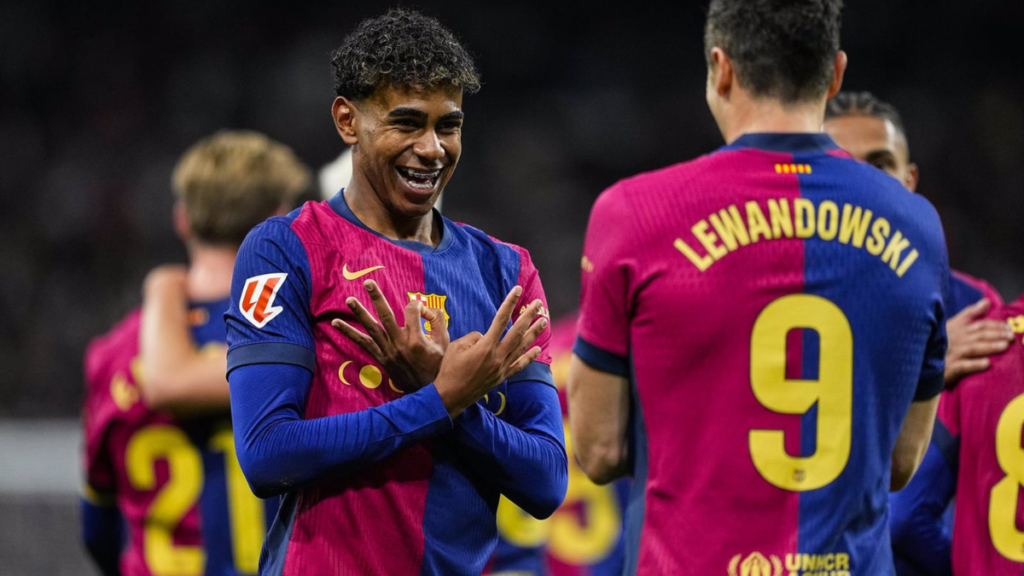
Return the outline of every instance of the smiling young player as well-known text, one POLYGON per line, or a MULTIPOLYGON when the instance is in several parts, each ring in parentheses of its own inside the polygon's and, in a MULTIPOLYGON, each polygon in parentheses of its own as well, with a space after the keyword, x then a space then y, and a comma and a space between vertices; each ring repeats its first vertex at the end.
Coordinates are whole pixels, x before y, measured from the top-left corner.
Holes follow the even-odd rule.
POLYGON ((414 12, 397 10, 360 23, 334 54, 336 99, 331 109, 336 129, 354 153, 351 185, 326 202, 314 203, 255 228, 240 249, 233 282, 228 361, 232 411, 240 463, 257 495, 285 494, 280 512, 268 537, 259 573, 266 575, 405 574, 458 576, 479 575, 496 542, 495 511, 501 493, 535 516, 549 516, 565 497, 567 468, 558 398, 551 377, 543 288, 526 251, 444 218, 432 207, 455 170, 461 151, 463 94, 480 88, 472 58, 439 22, 414 12), (390 310, 404 310, 404 327, 390 310), (367 327, 369 336, 351 327, 358 322, 367 327), (376 309, 380 325, 365 309, 376 309))

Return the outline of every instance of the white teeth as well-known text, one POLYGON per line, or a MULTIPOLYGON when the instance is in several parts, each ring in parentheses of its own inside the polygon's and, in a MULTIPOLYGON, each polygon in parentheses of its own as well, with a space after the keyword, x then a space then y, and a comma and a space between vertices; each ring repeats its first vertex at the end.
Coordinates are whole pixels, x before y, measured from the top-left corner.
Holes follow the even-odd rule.
POLYGON ((427 172, 422 172, 416 171, 406 168, 401 167, 397 170, 410 187, 422 190, 427 190, 432 189, 435 185, 440 173, 440 169, 427 172))

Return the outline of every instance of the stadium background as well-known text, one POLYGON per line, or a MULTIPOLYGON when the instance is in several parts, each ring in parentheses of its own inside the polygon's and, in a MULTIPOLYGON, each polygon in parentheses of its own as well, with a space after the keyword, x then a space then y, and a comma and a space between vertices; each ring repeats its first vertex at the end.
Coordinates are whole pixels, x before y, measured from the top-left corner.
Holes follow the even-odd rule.
MULTIPOLYGON (((139 301, 141 278, 156 264, 185 259, 171 226, 169 173, 178 155, 197 139, 223 127, 258 129, 289 145, 315 169, 336 157, 343 147, 328 117, 333 93, 329 53, 357 21, 393 6, 394 2, 106 2, 0 1, 0 392, 0 571, 8 576, 87 574, 77 535, 77 415, 82 390, 81 357, 88 338, 106 330, 139 301)), ((477 55, 485 89, 465 101, 464 157, 444 199, 446 214, 531 249, 555 315, 572 310, 577 296, 579 255, 589 207, 598 193, 620 177, 689 159, 722 143, 704 103, 703 2, 584 4, 557 6, 552 2, 491 3, 449 0, 404 4, 440 17, 477 55)), ((946 227, 953 266, 991 281, 1009 299, 1024 290, 1024 49, 1020 41, 1024 12, 1022 0, 940 1, 850 0, 845 12, 843 45, 851 57, 845 88, 872 91, 901 109, 923 178, 919 190, 936 204, 946 227)))

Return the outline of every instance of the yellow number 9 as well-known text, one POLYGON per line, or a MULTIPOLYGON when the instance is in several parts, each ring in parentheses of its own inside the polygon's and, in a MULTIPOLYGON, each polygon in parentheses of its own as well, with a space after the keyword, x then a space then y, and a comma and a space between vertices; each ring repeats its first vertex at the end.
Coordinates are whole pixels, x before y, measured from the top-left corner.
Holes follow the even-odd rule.
POLYGON ((834 303, 815 295, 797 294, 776 299, 763 310, 754 324, 751 342, 751 384, 756 399, 768 409, 781 414, 806 414, 816 403, 818 411, 816 450, 813 455, 805 457, 788 455, 785 446, 785 433, 780 430, 750 430, 749 446, 753 463, 760 474, 772 485, 791 491, 807 491, 824 487, 836 479, 846 467, 850 454, 852 430, 853 341, 851 327, 845 315, 834 303), (820 336, 819 380, 787 379, 786 374, 786 338, 791 329, 814 329, 820 336))
POLYGON ((996 453, 999 466, 1007 475, 994 486, 990 494, 989 513, 989 528, 994 547, 1001 555, 1015 562, 1024 562, 1024 533, 1017 528, 1016 517, 1020 488, 1024 481, 1024 450, 1021 445, 1021 432, 1024 425, 1024 395, 1020 395, 1010 402, 998 420, 996 431, 996 453))

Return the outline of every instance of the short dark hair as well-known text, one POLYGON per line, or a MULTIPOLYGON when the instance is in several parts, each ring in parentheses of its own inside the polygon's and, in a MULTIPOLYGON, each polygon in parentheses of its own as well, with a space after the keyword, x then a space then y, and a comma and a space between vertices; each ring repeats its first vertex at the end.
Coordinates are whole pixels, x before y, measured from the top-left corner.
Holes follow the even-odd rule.
POLYGON ((733 62, 739 82, 755 96, 776 98, 787 104, 811 101, 824 95, 833 78, 833 62, 839 46, 843 0, 711 0, 705 30, 705 52, 710 65, 712 47, 721 47, 733 62))
POLYGON ((344 39, 342 45, 332 53, 336 95, 356 100, 371 96, 381 84, 400 87, 456 87, 470 94, 480 90, 480 78, 472 57, 451 32, 435 19, 414 11, 403 9, 393 9, 381 16, 364 20, 344 39))
POLYGON ((866 91, 858 92, 841 92, 830 100, 826 108, 826 120, 836 118, 851 116, 868 116, 891 122, 898 133, 906 140, 906 134, 903 122, 900 114, 894 106, 879 99, 871 93, 866 91))

